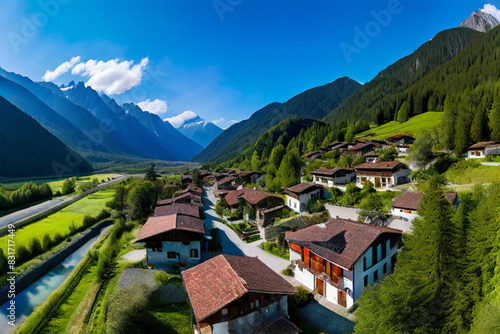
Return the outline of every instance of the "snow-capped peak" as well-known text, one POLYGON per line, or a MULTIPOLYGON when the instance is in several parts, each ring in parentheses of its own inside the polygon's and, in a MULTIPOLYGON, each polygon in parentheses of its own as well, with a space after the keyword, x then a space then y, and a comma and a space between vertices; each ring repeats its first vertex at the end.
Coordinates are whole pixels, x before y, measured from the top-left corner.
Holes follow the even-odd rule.
POLYGON ((473 29, 481 32, 485 32, 494 27, 500 24, 500 11, 493 5, 489 4, 485 4, 484 8, 472 13, 470 16, 461 23, 460 27, 465 27, 473 29))

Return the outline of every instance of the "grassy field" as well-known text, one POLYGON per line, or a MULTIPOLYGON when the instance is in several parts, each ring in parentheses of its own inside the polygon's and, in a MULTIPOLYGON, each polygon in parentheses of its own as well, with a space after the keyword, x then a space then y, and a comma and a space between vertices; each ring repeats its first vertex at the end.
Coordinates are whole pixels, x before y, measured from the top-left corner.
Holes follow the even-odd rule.
MULTIPOLYGON (((38 179, 28 180, 16 182, 0 182, 0 186, 4 189, 10 191, 16 190, 26 183, 31 182, 38 184, 48 183, 51 188, 53 192, 61 191, 63 182, 64 182, 65 178, 58 178, 56 179, 38 179)), ((110 178, 115 178, 120 176, 119 174, 109 173, 104 174, 98 174, 78 177, 77 180, 78 183, 90 183, 92 178, 97 178, 101 182, 110 178)))
POLYGON ((451 168, 443 174, 451 183, 459 185, 474 184, 480 184, 496 182, 500 182, 500 166, 484 166, 482 165, 477 167, 457 168, 451 168))
POLYGON ((422 130, 431 129, 439 125, 441 121, 443 113, 441 112, 427 112, 411 118, 411 119, 404 123, 399 123, 395 121, 390 122, 363 132, 356 135, 356 138, 365 139, 371 138, 372 139, 384 139, 399 134, 409 134, 414 136, 418 135, 422 130))
MULTIPOLYGON (((113 197, 114 191, 113 186, 90 195, 78 201, 38 222, 28 225, 16 231, 15 236, 16 246, 25 245, 27 248, 33 238, 37 238, 40 240, 47 233, 52 237, 56 234, 64 235, 70 233, 70 227, 73 223, 77 228, 81 226, 85 215, 96 216, 105 208, 105 204, 113 197)), ((0 248, 4 250, 4 255, 6 252, 8 235, 0 238, 0 248)))

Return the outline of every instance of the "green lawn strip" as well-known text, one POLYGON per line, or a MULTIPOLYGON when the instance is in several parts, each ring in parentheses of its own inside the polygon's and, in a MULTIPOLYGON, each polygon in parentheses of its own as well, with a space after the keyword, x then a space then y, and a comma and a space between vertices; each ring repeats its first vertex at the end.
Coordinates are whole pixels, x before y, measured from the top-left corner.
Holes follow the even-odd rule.
POLYGON ((479 184, 496 182, 500 181, 500 166, 487 166, 481 165, 481 166, 472 168, 470 167, 463 169, 457 170, 449 169, 444 175, 451 183, 456 184, 479 184))
POLYGON ((69 332, 67 327, 77 311, 80 304, 86 296, 90 288, 95 282, 95 277, 97 266, 94 260, 93 263, 89 265, 86 271, 81 278, 78 284, 62 303, 60 305, 58 309, 50 319, 46 326, 41 333, 60 333, 69 332))
POLYGON ((95 193, 91 194, 61 210, 61 212, 70 212, 86 214, 93 216, 97 215, 101 210, 105 208, 106 203, 111 200, 113 196, 115 191, 113 186, 102 190, 95 193))
POLYGON ((424 130, 429 130, 439 125, 442 119, 443 113, 441 112, 427 112, 410 118, 407 122, 403 123, 392 121, 383 125, 372 128, 356 135, 356 138, 366 138, 370 137, 372 139, 384 139, 398 134, 407 133, 416 136, 424 130))
POLYGON ((275 256, 279 257, 288 261, 290 259, 289 256, 289 250, 287 249, 282 253, 277 246, 277 242, 264 242, 259 245, 259 247, 268 253, 275 256))
POLYGON ((186 303, 168 306, 160 309, 154 310, 151 312, 160 323, 165 327, 165 333, 187 334, 191 334, 192 332, 191 311, 189 305, 186 303))

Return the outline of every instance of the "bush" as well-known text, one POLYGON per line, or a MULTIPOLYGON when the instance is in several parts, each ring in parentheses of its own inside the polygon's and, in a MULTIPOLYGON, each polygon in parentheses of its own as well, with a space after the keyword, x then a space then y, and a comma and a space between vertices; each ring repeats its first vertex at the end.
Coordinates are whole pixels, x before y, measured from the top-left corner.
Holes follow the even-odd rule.
POLYGON ((320 212, 325 210, 325 206, 324 205, 320 200, 316 199, 310 199, 307 204, 307 211, 310 213, 320 212))
POLYGON ((42 247, 44 251, 46 251, 50 249, 54 243, 54 242, 48 233, 47 233, 43 236, 42 243, 42 247))
POLYGON ((293 298, 296 304, 300 307, 302 307, 308 304, 309 300, 310 300, 309 293, 304 287, 301 286, 297 286, 299 287, 296 287, 297 292, 294 294, 293 298))
POLYGON ((292 276, 292 278, 294 274, 292 269, 288 268, 287 268, 283 270, 282 269, 282 274, 286 276, 292 276))
POLYGON ((41 244, 38 238, 33 238, 30 243, 29 249, 31 254, 31 257, 35 257, 43 253, 42 245, 41 244))
POLYGON ((29 260, 31 257, 31 255, 29 251, 24 245, 21 245, 17 247, 16 253, 17 259, 16 264, 20 264, 24 262, 29 260))
POLYGON ((155 278, 155 282, 159 285, 168 285, 171 278, 169 274, 163 271, 158 271, 157 273, 156 271, 154 278, 155 278))

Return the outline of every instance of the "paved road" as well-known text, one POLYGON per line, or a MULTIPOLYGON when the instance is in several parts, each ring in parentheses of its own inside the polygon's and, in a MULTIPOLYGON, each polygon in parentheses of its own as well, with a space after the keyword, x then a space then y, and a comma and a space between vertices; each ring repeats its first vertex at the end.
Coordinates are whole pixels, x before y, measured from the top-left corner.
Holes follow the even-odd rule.
MULTIPOLYGON (((0 218, 0 228, 40 213, 48 210, 60 204, 74 199, 78 195, 75 195, 62 198, 55 198, 22 210, 17 211, 7 215, 0 218)), ((128 176, 122 176, 117 178, 98 185, 96 188, 99 190, 105 188, 114 183, 122 180, 128 176)))
POLYGON ((481 162, 482 165, 489 166, 500 166, 500 163, 496 162, 481 162))
POLYGON ((273 270, 279 273, 289 265, 289 261, 280 258, 270 254, 261 249, 259 246, 262 240, 248 244, 243 241, 226 225, 220 222, 218 217, 214 210, 215 204, 215 198, 213 194, 213 188, 204 188, 204 200, 205 226, 208 235, 211 228, 218 228, 221 239, 222 252, 229 255, 248 256, 256 256, 273 270))

